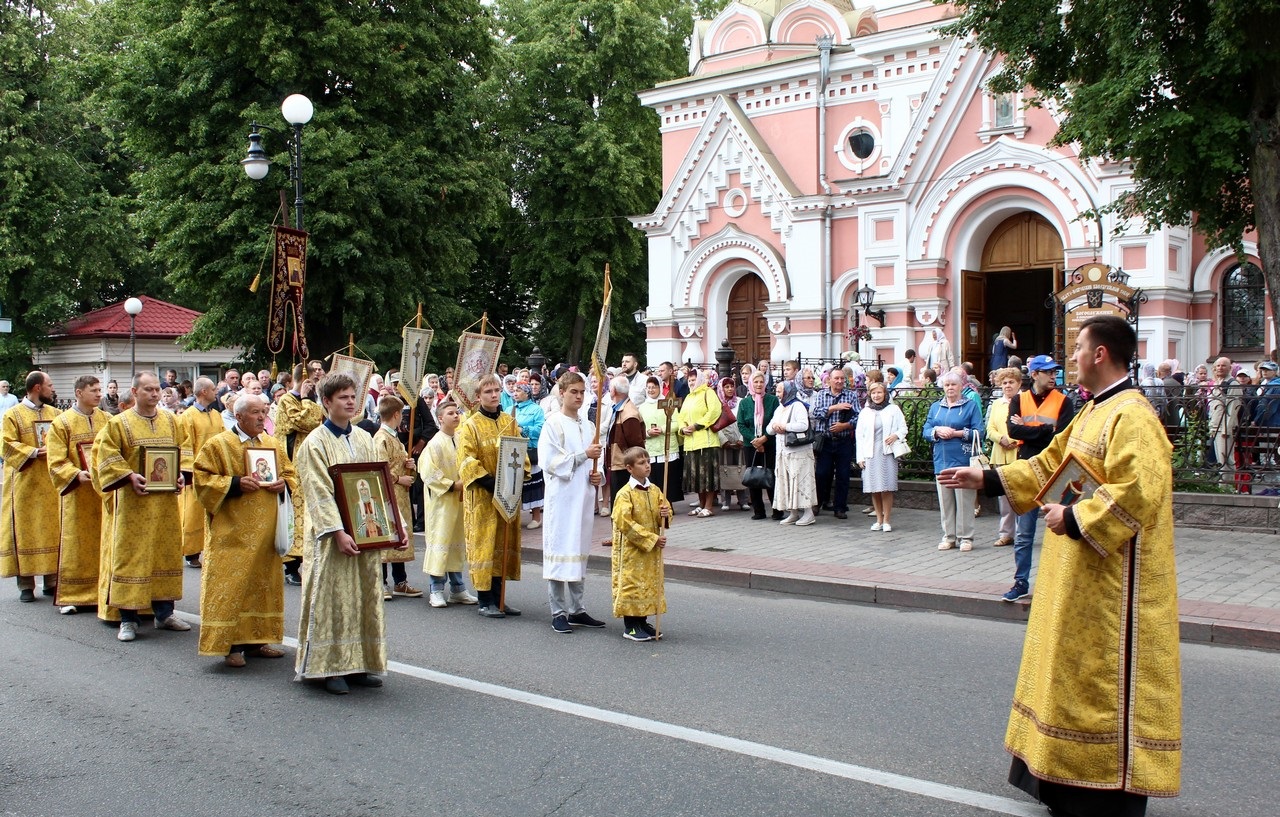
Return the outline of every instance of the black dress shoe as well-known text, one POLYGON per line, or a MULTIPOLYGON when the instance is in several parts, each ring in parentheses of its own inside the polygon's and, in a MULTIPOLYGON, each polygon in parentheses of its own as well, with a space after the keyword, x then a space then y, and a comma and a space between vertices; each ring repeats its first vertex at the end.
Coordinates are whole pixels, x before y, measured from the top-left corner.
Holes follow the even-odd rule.
POLYGON ((47 597, 52 597, 56 595, 57 589, 57 585, 45 585, 42 589, 42 594, 47 597))
POLYGON ((757 513, 752 515, 751 520, 762 520, 767 518, 764 513, 757 513))
POLYGON ((378 676, 365 673, 357 673, 346 677, 351 683, 357 686, 371 688, 379 688, 383 686, 383 679, 378 676))
POLYGON ((302 583, 300 577, 296 576, 292 574, 285 574, 285 578, 284 580, 287 585, 297 586, 301 586, 302 583))
POLYGON ((477 611, 480 616, 491 618, 502 618, 506 616, 506 613, 494 606, 480 606, 477 611))
POLYGON ((772 520, 779 520, 783 519, 785 515, 783 511, 779 511, 775 510, 772 514, 772 520))
POLYGON ((519 609, 513 608, 509 606, 504 606, 501 611, 507 616, 517 617, 521 615, 521 611, 519 609))
POLYGON ((35 597, 34 590, 30 588, 24 588, 20 590, 20 594, 19 601, 26 603, 30 603, 35 601, 35 597))
POLYGON ((834 518, 842 520, 847 519, 847 513, 842 511, 834 511, 834 518))
POLYGON ((325 679, 325 688, 328 693, 339 695, 344 695, 349 693, 349 686, 342 676, 334 676, 325 679))

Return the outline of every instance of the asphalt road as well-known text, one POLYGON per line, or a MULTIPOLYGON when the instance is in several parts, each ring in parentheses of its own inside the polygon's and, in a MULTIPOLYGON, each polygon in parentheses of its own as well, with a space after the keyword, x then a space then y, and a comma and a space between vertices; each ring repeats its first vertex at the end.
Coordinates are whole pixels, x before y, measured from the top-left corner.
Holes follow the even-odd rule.
MULTIPOLYGON (((1021 624, 868 607, 670 582, 662 642, 639 645, 622 639, 615 619, 606 630, 553 634, 537 565, 526 565, 526 581, 511 585, 508 602, 525 610, 523 618, 483 620, 467 607, 431 610, 423 599, 398 599, 387 606, 392 672, 384 688, 337 697, 292 680, 292 658, 254 661, 239 671, 195 654, 196 633, 144 632, 128 645, 89 615, 59 617, 50 606, 19 604, 9 582, 0 593, 0 645, 6 689, 0 700, 0 813, 37 817, 116 815, 602 815, 926 815, 1045 814, 1044 810, 1004 782, 1009 762, 1001 743, 1022 640, 1021 624)), ((1150 815, 1270 815, 1280 747, 1280 654, 1184 644, 1184 796, 1151 802, 1150 815)), ((608 579, 594 573, 588 581, 588 610, 608 619, 608 579)), ((188 570, 185 613, 197 613, 198 575, 188 570)), ((286 588, 288 631, 296 630, 298 588, 286 588)))

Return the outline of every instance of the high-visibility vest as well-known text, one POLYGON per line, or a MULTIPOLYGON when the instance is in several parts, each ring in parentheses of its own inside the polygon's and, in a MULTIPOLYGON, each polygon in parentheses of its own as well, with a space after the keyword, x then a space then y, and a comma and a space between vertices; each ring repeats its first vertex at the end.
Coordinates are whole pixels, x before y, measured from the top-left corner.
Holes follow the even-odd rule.
POLYGON ((1031 391, 1024 391, 1019 396, 1019 413, 1025 426, 1039 426, 1044 425, 1055 426, 1059 417, 1066 399, 1064 394, 1056 389, 1052 389, 1040 405, 1036 405, 1031 391))

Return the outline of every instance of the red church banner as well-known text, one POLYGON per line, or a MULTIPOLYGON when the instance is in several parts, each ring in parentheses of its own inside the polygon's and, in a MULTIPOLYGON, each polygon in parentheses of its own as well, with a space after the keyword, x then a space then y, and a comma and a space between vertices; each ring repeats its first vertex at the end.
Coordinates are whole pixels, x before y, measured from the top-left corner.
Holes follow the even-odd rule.
POLYGON ((274 229, 274 255, 270 306, 268 320, 267 342, 268 348, 273 354, 278 354, 284 349, 286 333, 289 327, 289 308, 293 309, 294 343, 294 354, 301 359, 309 356, 305 334, 303 304, 306 268, 307 232, 277 225, 274 229))

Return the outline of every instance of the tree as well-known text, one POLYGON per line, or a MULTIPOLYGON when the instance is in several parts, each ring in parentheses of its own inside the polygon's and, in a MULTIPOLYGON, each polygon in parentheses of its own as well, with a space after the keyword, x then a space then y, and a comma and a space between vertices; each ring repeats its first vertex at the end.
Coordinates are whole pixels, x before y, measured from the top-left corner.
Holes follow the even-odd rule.
POLYGON ((661 142, 656 115, 640 103, 636 93, 687 72, 687 40, 692 27, 692 5, 686 0, 501 0, 497 20, 505 45, 494 83, 496 129, 510 157, 512 199, 521 222, 510 227, 509 255, 513 276, 536 295, 538 304, 530 327, 536 343, 552 357, 564 352, 572 362, 584 358, 584 336, 593 330, 600 311, 604 265, 611 264, 614 342, 636 349, 644 336, 628 315, 647 301, 647 260, 643 236, 626 218, 652 210, 661 194, 661 142))
POLYGON ((94 62, 108 114, 121 127, 123 148, 135 163, 137 195, 134 221, 184 304, 205 311, 190 339, 197 345, 244 344, 250 359, 264 360, 268 286, 251 295, 247 288, 264 263, 273 212, 281 220, 276 190, 289 186, 284 132, 263 134, 275 168, 261 184, 248 180, 237 163, 245 154, 250 120, 285 129, 278 105, 290 93, 305 93, 315 104, 315 116, 303 131, 303 170, 309 250, 305 307, 310 354, 319 357, 345 345, 348 333, 384 368, 399 358, 399 328, 423 301, 430 320, 435 302, 450 302, 464 288, 477 259, 476 243, 503 203, 503 190, 493 183, 494 147, 480 122, 477 92, 494 58, 490 17, 478 0, 446 0, 418 3, 263 0, 254 4, 203 0, 112 0, 96 7, 109 41, 97 45, 94 62))
POLYGON ((981 48, 1006 55, 1002 72, 992 80, 992 91, 1006 92, 1032 88, 1035 104, 1056 103, 1065 114, 1055 141, 1059 144, 1078 143, 1082 156, 1130 161, 1136 186, 1131 196, 1108 206, 1123 215, 1141 217, 1152 223, 1193 224, 1215 245, 1242 248, 1242 235, 1255 228, 1277 333, 1280 329, 1280 56, 1276 32, 1280 30, 1280 3, 1275 0, 1220 0, 1206 4, 1173 0, 1075 0, 1067 5, 1051 0, 957 0, 962 16, 947 30, 958 37, 971 33, 981 48))
POLYGON ((75 82, 71 17, 57 3, 3 1, 0 5, 0 129, 0 175, 0 313, 13 320, 13 333, 0 336, 0 370, 13 380, 31 366, 31 349, 40 345, 51 328, 119 293, 127 270, 137 258, 129 232, 120 229, 126 218, 116 189, 124 177, 113 167, 101 132, 91 126, 75 82))

